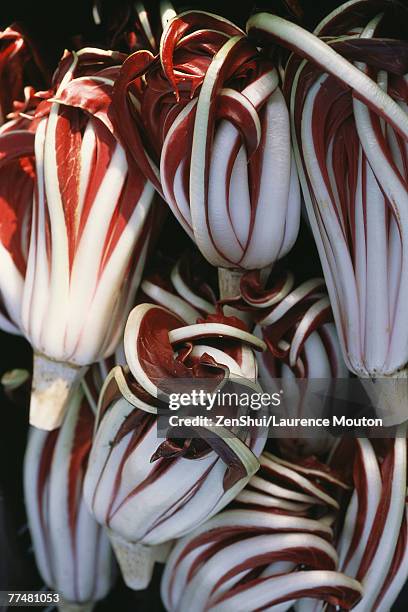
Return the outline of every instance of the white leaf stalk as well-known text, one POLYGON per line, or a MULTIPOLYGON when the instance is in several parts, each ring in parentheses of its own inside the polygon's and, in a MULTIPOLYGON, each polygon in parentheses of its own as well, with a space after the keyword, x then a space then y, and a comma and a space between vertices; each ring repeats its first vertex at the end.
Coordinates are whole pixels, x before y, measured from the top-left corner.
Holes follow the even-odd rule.
POLYGON ((86 611, 91 610, 96 602, 105 597, 113 585, 116 575, 114 560, 107 536, 89 512, 85 504, 83 494, 83 480, 92 439, 94 415, 80 387, 70 399, 68 412, 60 429, 54 432, 47 432, 31 427, 24 463, 24 489, 27 514, 37 567, 45 583, 61 595, 63 601, 59 608, 64 612, 71 610, 86 611))
POLYGON ((361 584, 338 571, 338 557, 331 541, 333 537, 331 525, 333 508, 338 507, 335 499, 324 490, 330 484, 340 490, 345 485, 318 462, 308 471, 265 452, 260 458, 261 472, 252 478, 248 486, 236 498, 237 506, 222 512, 179 541, 171 553, 164 572, 161 589, 163 601, 168 612, 204 611, 231 612, 238 610, 272 609, 287 610, 299 603, 301 596, 307 594, 323 607, 328 602, 348 609, 361 597, 361 584), (311 518, 318 507, 320 511, 321 519, 311 518), (277 485, 273 482, 278 476, 282 484, 277 485))
POLYGON ((0 228, 0 328, 4 331, 14 334, 21 334, 21 311, 24 281, 26 271, 28 246, 34 188, 34 136, 31 130, 30 121, 23 120, 6 122, 0 129, 0 185, 1 189, 0 208, 0 213, 2 221, 0 228))
MULTIPOLYGON (((267 346, 267 350, 257 355, 260 381, 264 389, 271 393, 279 390, 280 380, 291 389, 297 389, 297 380, 301 378, 294 401, 285 401, 284 395, 282 399, 286 417, 315 416, 304 414, 305 409, 304 405, 308 379, 317 382, 323 393, 336 378, 343 379, 349 376, 342 354, 323 280, 319 278, 310 279, 296 286, 293 275, 289 272, 285 272, 277 277, 271 276, 271 281, 262 282, 260 274, 254 279, 250 273, 242 281, 242 297, 247 304, 252 307, 257 324, 254 333, 264 340, 267 346)), ((297 428, 293 428, 293 436, 280 440, 279 445, 286 455, 295 457, 300 455, 321 454, 330 448, 334 440, 329 432, 308 437, 303 437, 297 428)), ((312 407, 308 402, 308 410, 312 407)))
POLYGON ((392 606, 408 577, 408 556, 406 548, 407 528, 408 529, 406 496, 407 490, 407 451, 406 428, 404 424, 397 429, 396 439, 382 440, 383 447, 367 439, 356 440, 354 465, 355 485, 345 517, 343 527, 337 545, 339 556, 339 568, 345 573, 361 582, 363 589, 363 597, 354 610, 361 612, 372 610, 387 612, 392 606))
POLYGON ((34 373, 30 422, 49 431, 61 423, 71 394, 79 382, 85 367, 113 353, 119 341, 144 265, 149 234, 153 188, 133 165, 128 165, 125 152, 116 137, 109 116, 113 84, 115 54, 91 49, 86 49, 65 58, 55 94, 50 103, 49 113, 39 122, 35 135, 36 184, 22 305, 22 327, 34 350, 34 373), (99 67, 88 77, 75 76, 82 63, 92 61, 99 67))
MULTIPOLYGON (((217 275, 213 267, 208 265, 198 251, 188 251, 175 263, 170 271, 163 267, 163 262, 159 256, 157 265, 153 267, 153 271, 141 282, 141 294, 138 301, 143 301, 147 298, 149 302, 161 305, 178 314, 189 323, 195 323, 202 315, 216 313, 217 302, 228 298, 233 303, 240 300, 240 284, 243 271, 218 268, 218 281, 219 291, 214 290, 213 285, 217 275)), ((222 307, 226 316, 234 316, 242 320, 250 330, 252 326, 251 316, 247 313, 227 304, 222 307)))
POLYGON ((138 302, 147 302, 161 306, 170 310, 189 324, 195 324, 199 318, 204 317, 208 314, 215 314, 217 298, 207 276, 207 269, 203 267, 202 256, 196 257, 196 253, 188 252, 175 263, 166 267, 160 257, 158 257, 157 265, 153 266, 153 271, 144 277, 141 283, 138 298, 138 302))
POLYGON ((393 44, 392 35, 387 34, 389 43, 383 43, 377 32, 383 16, 375 14, 375 6, 364 2, 367 13, 353 12, 358 2, 348 2, 327 17, 313 34, 279 17, 262 13, 251 17, 247 25, 248 35, 281 44, 295 52, 286 66, 285 89, 290 101, 293 140, 297 165, 309 219, 318 248, 343 353, 348 368, 362 378, 375 407, 379 408, 387 425, 406 420, 407 391, 408 331, 406 308, 408 293, 408 236, 407 145, 408 137, 407 76, 384 55, 385 48, 393 44), (357 52, 362 61, 352 61, 357 52), (346 24, 340 37, 342 18, 346 24), (371 50, 364 53, 367 43, 371 44, 371 50))
MULTIPOLYGON (((177 219, 208 261, 219 268, 235 270, 258 269, 272 264, 286 254, 293 245, 298 233, 300 212, 300 191, 290 140, 290 123, 288 110, 279 85, 279 78, 275 67, 252 46, 239 28, 221 17, 200 11, 187 11, 170 20, 161 35, 159 63, 146 53, 135 54, 125 62, 116 88, 117 98, 123 118, 122 136, 143 171, 163 196, 177 219), (134 115, 145 129, 143 142, 137 133, 134 115), (136 80, 137 88, 128 89, 136 71, 140 76, 136 80), (169 101, 174 94, 174 103, 169 101)), ((221 279, 221 297, 231 297, 238 287, 221 279)), ((220 276, 227 277, 223 269, 220 276)))
POLYGON ((257 375, 256 362, 251 347, 260 348, 264 345, 259 339, 229 324, 231 320, 218 315, 219 321, 190 325, 168 310, 152 304, 141 304, 131 312, 126 328, 124 346, 129 369, 115 368, 108 377, 100 398, 95 437, 85 480, 85 497, 89 508, 99 523, 107 527, 126 582, 131 588, 144 588, 150 579, 154 561, 163 556, 163 550, 156 548, 189 532, 219 511, 235 497, 259 467, 257 457, 263 450, 266 431, 238 436, 221 428, 208 429, 208 440, 197 430, 193 438, 181 444, 165 437, 158 430, 158 406, 166 407, 166 393, 177 380, 189 383, 192 390, 196 376, 213 377, 215 372, 223 372, 224 385, 229 378, 239 379, 253 385, 257 375), (184 347, 192 347, 187 356, 184 347), (207 375, 201 369, 209 366, 207 375))

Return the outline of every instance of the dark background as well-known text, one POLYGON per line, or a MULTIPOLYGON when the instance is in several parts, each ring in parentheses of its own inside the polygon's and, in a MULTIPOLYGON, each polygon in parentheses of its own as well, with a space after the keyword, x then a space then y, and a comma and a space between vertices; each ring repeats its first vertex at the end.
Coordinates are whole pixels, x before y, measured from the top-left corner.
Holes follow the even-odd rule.
MULTIPOLYGON (((22 488, 22 464, 28 424, 28 407, 22 397, 14 397, 12 402, 4 393, 0 386, 0 590, 14 589, 18 590, 42 588, 43 584, 36 570, 25 518, 22 488)), ((70 0, 66 2, 46 2, 39 0, 35 2, 1 0, 0 8, 0 30, 17 21, 34 42, 48 64, 48 69, 52 72, 65 48, 76 47, 81 39, 87 45, 104 46, 108 34, 103 26, 96 27, 92 18, 92 0, 70 0)), ((199 1, 173 3, 178 11, 195 8, 221 14, 243 27, 249 15, 258 10, 275 11, 288 16, 293 0, 268 0, 229 2, 203 0, 199 1)), ((120 607, 120 611, 135 610, 142 612, 163 610, 159 596, 160 571, 158 567, 151 587, 145 592, 132 592, 120 581, 106 600, 96 606, 97 612, 120 607)), ((31 368, 31 350, 23 339, 0 332, 0 375, 14 368, 31 368)), ((306 227, 302 227, 301 235, 289 258, 289 264, 299 277, 321 274, 312 239, 306 227)), ((310 29, 326 14, 341 3, 336 0, 298 0, 304 16, 296 18, 310 29)), ((189 241, 176 222, 169 218, 165 225, 160 244, 163 252, 180 252, 188 246, 189 241)), ((100 10, 104 16, 126 13, 127 0, 100 0, 100 10)), ((407 610, 408 593, 401 595, 393 611, 407 610)), ((154 2, 145 2, 145 8, 153 10, 158 4, 154 2)))

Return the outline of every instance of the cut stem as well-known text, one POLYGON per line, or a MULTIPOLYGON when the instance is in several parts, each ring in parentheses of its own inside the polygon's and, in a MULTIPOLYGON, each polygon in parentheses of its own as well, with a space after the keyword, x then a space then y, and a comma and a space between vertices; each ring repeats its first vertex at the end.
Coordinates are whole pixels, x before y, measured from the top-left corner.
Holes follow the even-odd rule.
POLYGON ((59 427, 63 420, 71 395, 76 389, 87 368, 65 363, 51 360, 43 355, 38 354, 34 354, 34 360, 33 375, 30 408, 30 424, 36 427, 50 431, 59 427))
POLYGON ((129 542, 111 530, 107 530, 112 547, 121 570, 122 576, 126 585, 133 590, 142 590, 148 587, 152 577, 155 562, 154 547, 149 547, 137 542, 129 542))
POLYGON ((218 277, 220 296, 221 300, 229 298, 233 298, 240 295, 240 282, 244 272, 238 269, 231 269, 219 267, 218 270, 218 277))
MULTIPOLYGON (((244 272, 243 270, 218 267, 218 278, 220 298, 221 300, 238 297, 240 296, 240 282, 244 272)), ((250 330, 252 326, 251 317, 249 313, 237 309, 230 306, 224 306, 223 310, 226 316, 235 316, 244 322, 250 330)))
POLYGON ((361 382, 371 401, 377 417, 382 418, 383 422, 383 426, 388 427, 398 425, 404 422, 408 419, 408 369, 403 369, 391 375, 377 378, 360 378, 361 382))

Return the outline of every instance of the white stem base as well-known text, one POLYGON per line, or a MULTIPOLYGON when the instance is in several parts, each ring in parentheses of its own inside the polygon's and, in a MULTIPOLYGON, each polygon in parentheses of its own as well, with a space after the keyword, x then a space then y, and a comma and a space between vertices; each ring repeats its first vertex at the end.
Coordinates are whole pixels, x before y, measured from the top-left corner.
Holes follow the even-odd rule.
POLYGON ((86 370, 86 368, 60 362, 53 361, 42 355, 34 354, 34 362, 30 409, 30 424, 38 428, 50 431, 59 427, 63 420, 71 394, 76 388, 86 370))
POLYGON ((155 561, 154 552, 154 548, 146 546, 140 543, 129 542, 109 529, 107 530, 111 544, 120 568, 125 584, 130 588, 134 590, 142 590, 148 587, 152 577, 155 561))
MULTIPOLYGON (((223 268, 219 267, 218 270, 218 278, 220 297, 221 300, 240 296, 240 282, 244 273, 243 270, 223 268)), ((237 309, 230 306, 224 306, 223 310, 226 316, 234 316, 242 320, 251 330, 251 317, 249 313, 237 309)))
POLYGON ((218 279, 220 295, 220 300, 236 297, 240 295, 240 282, 243 275, 243 271, 237 269, 233 269, 223 268, 219 267, 218 270, 218 279))
POLYGON ((408 419, 408 369, 405 369, 388 376, 384 376, 379 379, 373 378, 362 378, 360 379, 366 391, 372 402, 376 412, 376 416, 383 419, 383 426, 388 427, 398 425, 404 422, 408 419))

